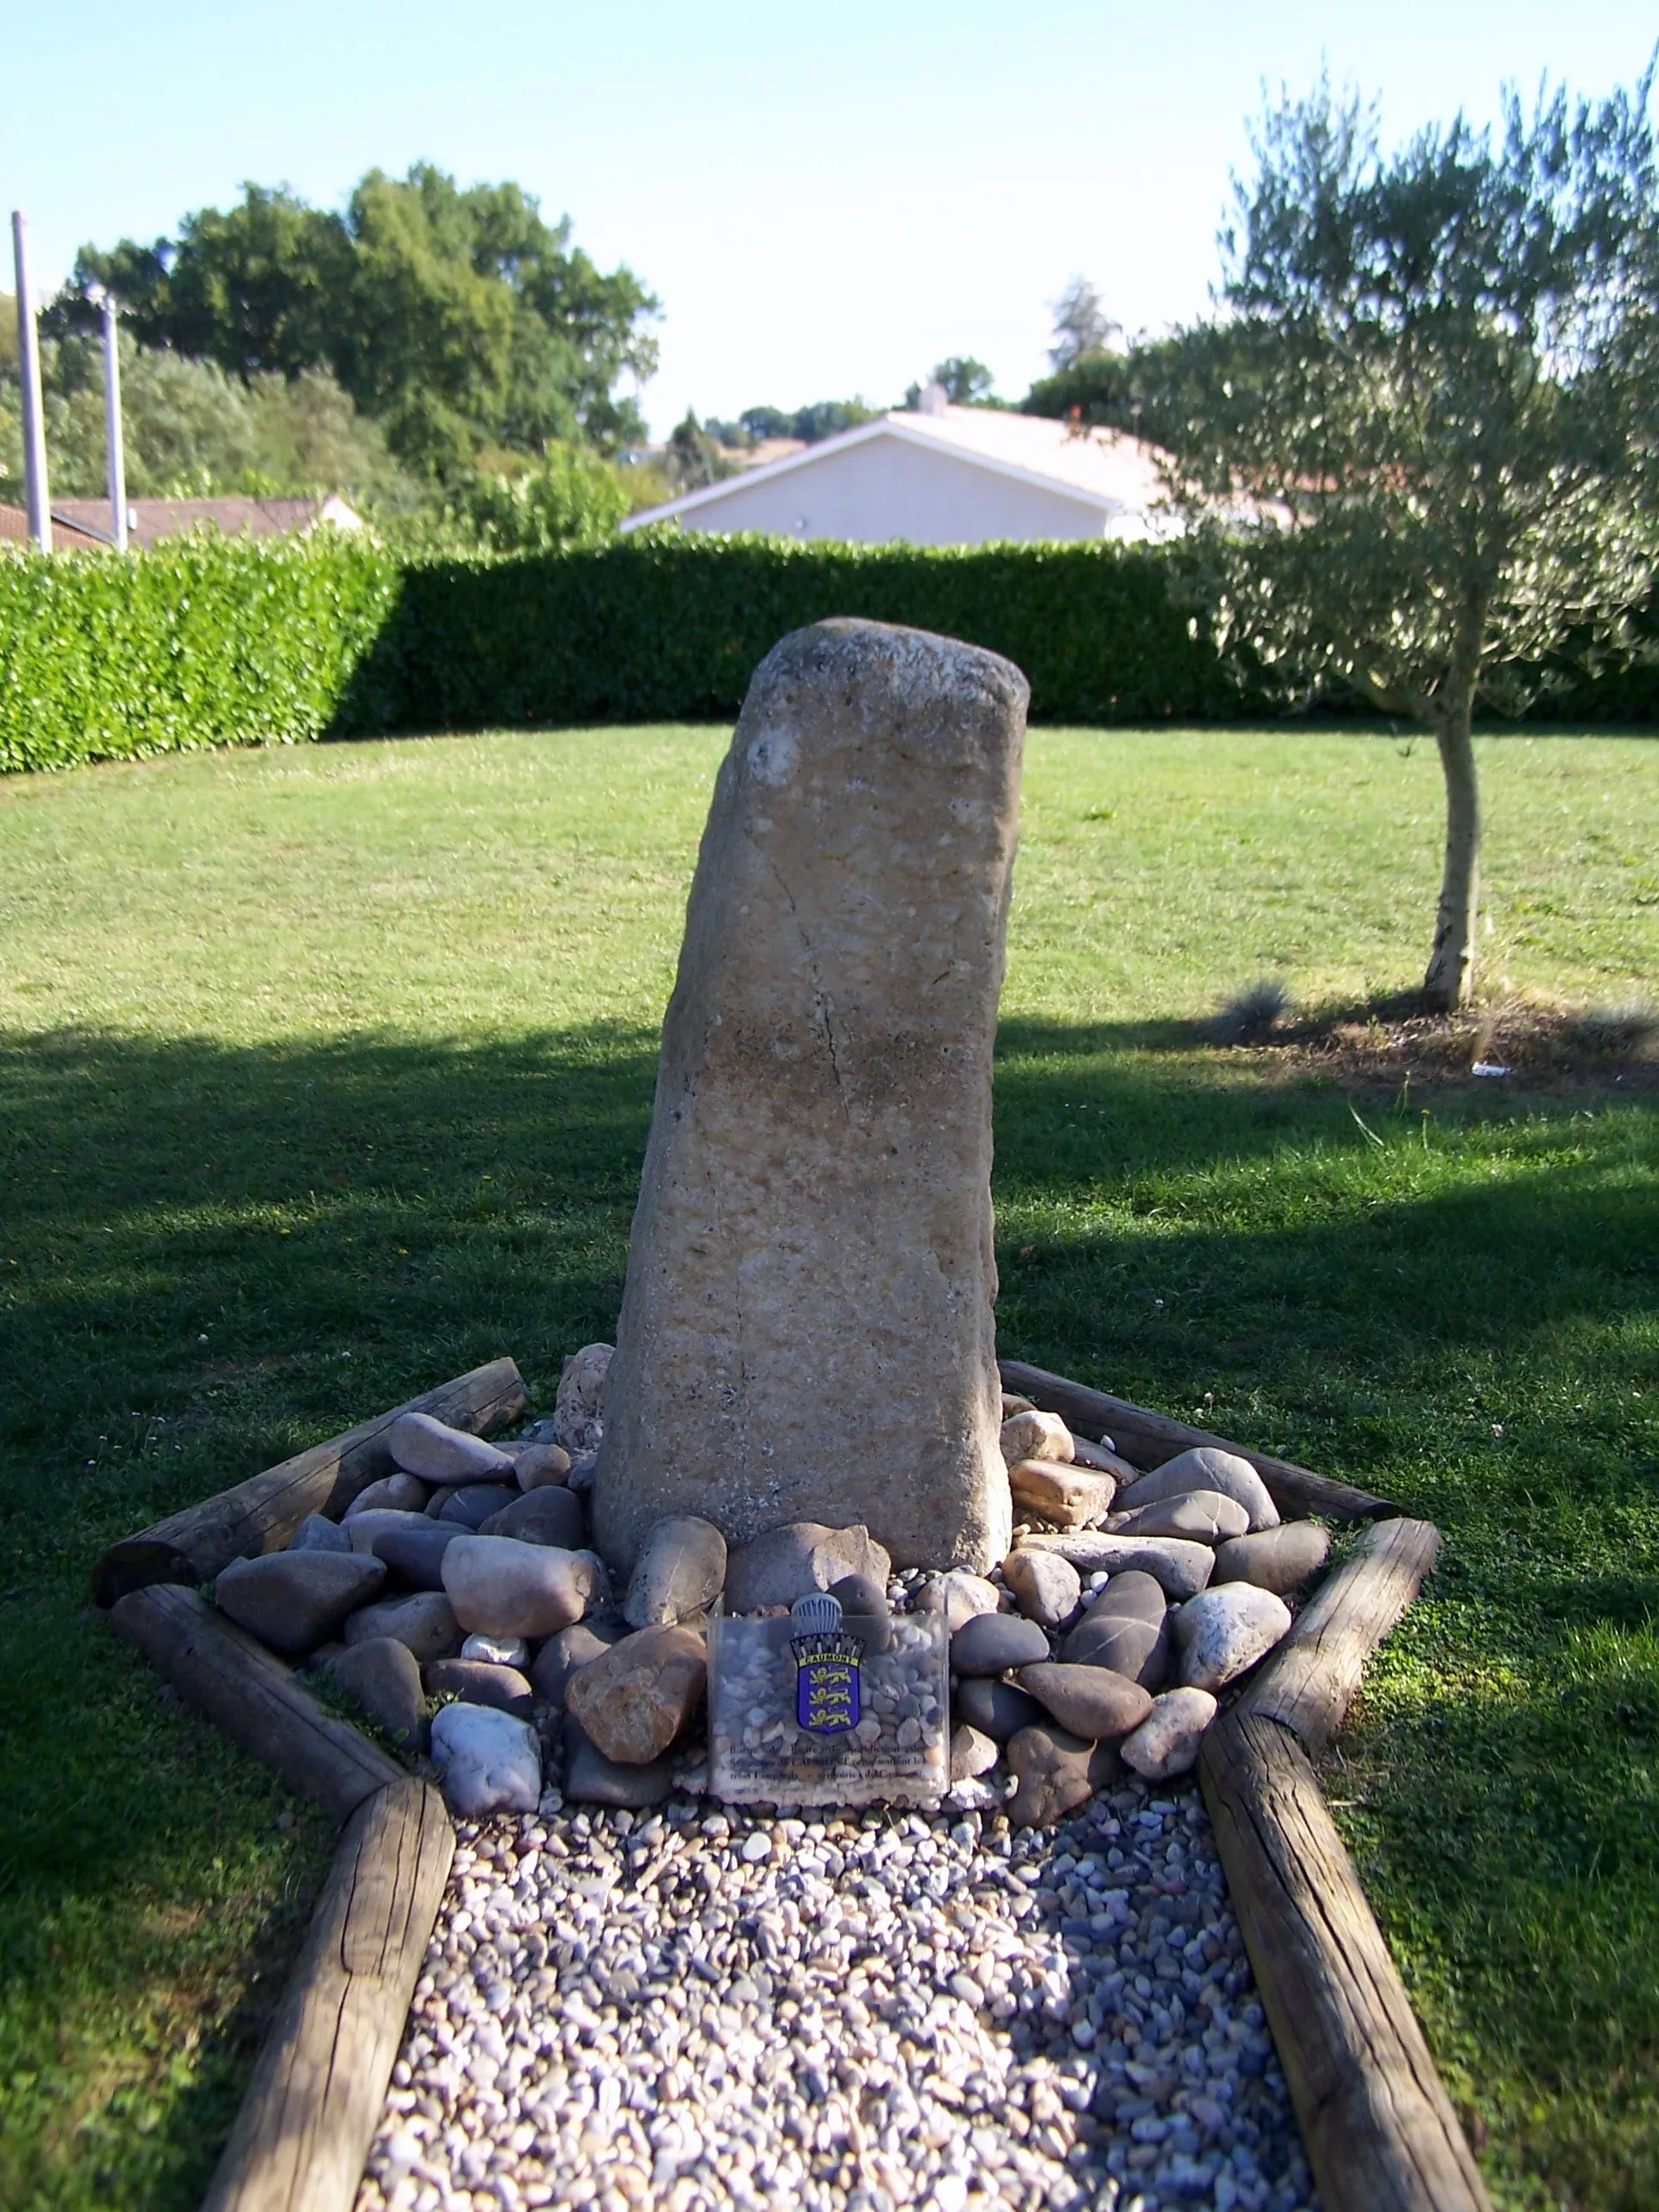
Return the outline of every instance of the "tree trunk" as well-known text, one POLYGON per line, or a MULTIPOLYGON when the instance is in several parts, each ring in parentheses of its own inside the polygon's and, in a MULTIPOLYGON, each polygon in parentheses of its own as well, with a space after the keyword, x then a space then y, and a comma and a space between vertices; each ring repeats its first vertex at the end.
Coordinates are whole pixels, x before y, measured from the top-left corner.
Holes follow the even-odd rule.
POLYGON ((1443 879, 1433 945, 1424 984, 1425 994, 1431 1006, 1448 1012, 1468 1004, 1473 994, 1480 884, 1480 823, 1477 775, 1471 734, 1473 688, 1464 689, 1435 732, 1446 787, 1447 817, 1443 879))

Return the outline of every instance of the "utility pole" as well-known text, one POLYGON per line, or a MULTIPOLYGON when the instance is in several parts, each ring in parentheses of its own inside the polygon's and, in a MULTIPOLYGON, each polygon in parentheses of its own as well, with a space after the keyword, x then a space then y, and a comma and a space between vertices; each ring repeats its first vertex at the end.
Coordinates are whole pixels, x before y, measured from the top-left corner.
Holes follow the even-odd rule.
POLYGON ((52 549, 38 338, 33 301, 28 270, 27 218, 21 212, 12 212, 27 503, 30 535, 43 553, 52 549))
POLYGON ((107 482, 112 525, 112 541, 118 552, 128 550, 128 520, 118 343, 118 306, 112 295, 102 286, 88 287, 88 296, 101 305, 104 336, 107 482))

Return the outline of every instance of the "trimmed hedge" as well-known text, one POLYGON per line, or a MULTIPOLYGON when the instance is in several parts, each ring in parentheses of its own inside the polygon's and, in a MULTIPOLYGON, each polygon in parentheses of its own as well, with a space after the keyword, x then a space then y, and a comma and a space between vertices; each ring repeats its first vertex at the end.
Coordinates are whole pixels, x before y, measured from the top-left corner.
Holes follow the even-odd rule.
POLYGON ((623 538, 597 550, 487 564, 442 562, 410 569, 399 604, 342 706, 342 726, 355 730, 484 727, 505 724, 731 717, 737 712, 757 662, 783 634, 837 614, 916 625, 985 645, 1016 660, 1031 681, 1034 714, 1050 721, 1111 723, 1212 717, 1240 712, 1241 696, 1170 598, 1167 553, 1100 543, 948 549, 803 544, 751 537, 714 538, 664 532, 623 538))
POLYGON ((0 772, 63 767, 86 761, 253 741, 314 739, 331 728, 350 680, 393 614, 403 582, 398 562, 380 550, 328 530, 308 540, 244 541, 191 536, 125 560, 90 553, 0 557, 0 772))
MULTIPOLYGON (((1179 550, 1093 543, 924 550, 641 533, 591 550, 496 560, 407 562, 365 540, 325 532, 305 542, 186 538, 125 562, 90 554, 0 558, 0 773, 229 743, 313 739, 322 736, 588 721, 732 718, 758 659, 787 631, 831 615, 862 616, 951 634, 1006 653, 1027 673, 1038 719, 1100 725, 1223 719, 1267 710, 1230 677, 1168 589, 1179 550)), ((1659 719, 1659 673, 1642 667, 1578 686, 1551 708, 1576 720, 1659 719)))

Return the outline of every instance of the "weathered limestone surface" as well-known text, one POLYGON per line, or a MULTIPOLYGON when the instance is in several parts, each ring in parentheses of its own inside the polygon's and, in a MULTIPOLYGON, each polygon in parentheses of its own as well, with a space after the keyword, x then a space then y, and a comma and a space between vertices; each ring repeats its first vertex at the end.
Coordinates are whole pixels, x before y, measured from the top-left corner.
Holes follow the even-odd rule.
POLYGON ((651 1523, 670 1513, 702 1516, 738 1543, 784 1522, 864 1522, 899 1565, 955 1561, 983 1571, 1005 1555, 1011 1532, 993 1317, 991 1065, 1012 866, 1027 687, 1018 670, 991 653, 929 634, 861 622, 831 622, 785 637, 758 668, 716 787, 690 899, 678 981, 670 1004, 592 1500, 597 1542, 608 1559, 629 1566, 651 1523))

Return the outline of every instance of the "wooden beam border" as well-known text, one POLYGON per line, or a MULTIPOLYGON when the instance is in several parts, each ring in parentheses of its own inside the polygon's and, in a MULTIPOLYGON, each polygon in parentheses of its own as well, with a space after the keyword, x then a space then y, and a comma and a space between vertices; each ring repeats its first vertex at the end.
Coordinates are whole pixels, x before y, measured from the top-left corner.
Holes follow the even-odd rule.
MULTIPOLYGON (((1402 1615, 1435 1563, 1440 1538, 1431 1524, 1401 1519, 1389 1502, 1018 1362, 1001 1362, 1004 1385, 1074 1423, 1109 1430, 1132 1462, 1151 1465, 1200 1443, 1249 1458, 1284 1506, 1345 1520, 1378 1518, 1206 1735, 1198 1771, 1247 1948, 1327 2212, 1492 2212, 1489 2198, 1311 1765, 1340 1726, 1370 1655, 1402 1615)), ((114 1627, 226 1734, 348 1823, 301 1955, 205 2201, 203 2212, 351 2212, 453 1854, 454 1833, 436 1790, 404 1772, 362 1732, 325 1711, 288 1668, 190 1590, 166 1585, 197 1573, 192 1552, 216 1557, 234 1534, 258 1548, 318 1504, 374 1479, 389 1414, 204 1504, 191 1544, 155 1543, 185 1515, 103 1555, 103 1595, 114 1627)), ((504 1360, 414 1401, 476 1407, 469 1428, 502 1427, 525 1402, 516 1366, 504 1360)))
POLYGON ((1255 1467, 1281 1510, 1375 1524, 1322 1583, 1273 1653, 1250 1675, 1203 1737, 1198 1773, 1236 1911, 1326 2212, 1492 2212, 1490 2199, 1380 1929, 1320 1788, 1313 1764, 1340 1729, 1371 1656, 1413 1601, 1439 1553, 1439 1531, 1383 1499, 1024 1363, 1001 1361, 1003 1386, 1086 1433, 1106 1431, 1131 1464, 1150 1468, 1199 1444, 1234 1451, 1255 1467))
POLYGON ((440 1792, 424 1781, 401 1776, 367 1797, 346 1824, 303 1948, 203 2204, 203 2212, 351 2212, 384 2108, 391 2076, 452 1862, 456 1838, 440 1792))

